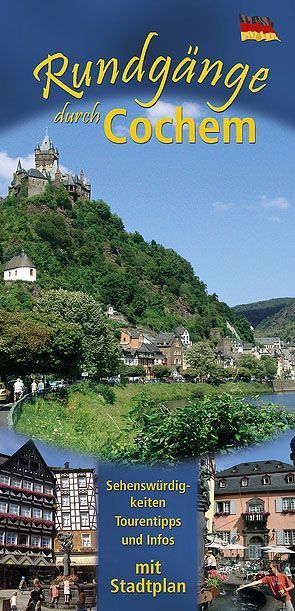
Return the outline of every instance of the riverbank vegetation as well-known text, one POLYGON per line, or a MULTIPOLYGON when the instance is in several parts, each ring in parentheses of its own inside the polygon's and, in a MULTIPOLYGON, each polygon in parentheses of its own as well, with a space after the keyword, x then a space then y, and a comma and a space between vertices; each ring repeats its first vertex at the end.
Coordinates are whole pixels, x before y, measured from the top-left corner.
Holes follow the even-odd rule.
MULTIPOLYGON (((181 431, 181 418, 184 417, 183 426, 188 426, 188 420, 195 416, 203 446, 207 437, 212 447, 213 427, 218 439, 218 427, 228 427, 233 432, 233 426, 241 426, 237 419, 241 405, 240 396, 252 396, 269 391, 269 387, 258 383, 232 383, 216 385, 186 383, 180 384, 130 384, 123 387, 110 388, 106 386, 83 383, 70 388, 66 400, 59 400, 55 397, 45 400, 38 400, 32 404, 24 405, 16 428, 18 432, 49 442, 98 456, 114 459, 131 456, 139 434, 138 425, 139 421, 135 416, 136 411, 141 414, 146 410, 146 418, 151 421, 161 419, 177 425, 176 430, 181 431), (172 401, 181 401, 181 405, 174 407, 172 401), (207 425, 212 427, 209 437, 206 432, 207 425), (218 415, 215 402, 217 397, 221 398, 218 404, 218 415), (211 404, 214 416, 209 417, 211 404), (222 397, 231 397, 223 401, 222 397)), ((264 425, 258 414, 260 408, 249 403, 248 411, 252 413, 252 420, 245 421, 246 428, 240 439, 231 437, 234 444, 253 442, 255 434, 257 440, 261 440, 292 424, 289 420, 278 408, 274 408, 269 419, 268 412, 263 411, 263 416, 266 420, 264 425), (255 430, 255 422, 260 425, 255 430), (250 431, 246 429, 251 423, 250 431)), ((198 430, 193 427, 192 436, 198 430)), ((230 437, 225 436, 225 444, 230 437)), ((238 427, 235 434, 239 434, 238 427)), ((134 454, 132 460, 136 460, 134 454)))

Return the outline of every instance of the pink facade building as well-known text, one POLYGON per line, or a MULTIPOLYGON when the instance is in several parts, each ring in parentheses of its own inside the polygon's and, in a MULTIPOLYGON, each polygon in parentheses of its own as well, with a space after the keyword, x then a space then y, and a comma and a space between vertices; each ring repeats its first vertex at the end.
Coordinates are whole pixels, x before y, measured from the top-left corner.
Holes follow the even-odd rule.
MULTIPOLYGON (((262 547, 269 545, 284 545, 289 546, 295 550, 295 466, 284 462, 272 460, 259 462, 241 463, 216 474, 215 485, 214 530, 218 532, 221 538, 228 543, 236 543, 246 546, 245 550, 239 551, 240 557, 255 559, 262 557, 262 547)), ((227 551, 224 555, 230 555, 236 552, 227 551)))

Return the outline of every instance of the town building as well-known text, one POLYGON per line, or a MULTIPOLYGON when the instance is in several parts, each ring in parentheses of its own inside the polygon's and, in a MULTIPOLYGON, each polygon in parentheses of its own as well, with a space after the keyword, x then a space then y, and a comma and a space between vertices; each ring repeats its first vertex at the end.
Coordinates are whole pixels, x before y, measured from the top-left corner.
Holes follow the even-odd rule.
POLYGON ((185 349, 188 349, 192 344, 192 342, 190 338, 190 334, 189 331, 182 326, 178 326, 175 330, 175 334, 180 338, 185 349))
POLYGON ((24 192, 29 197, 44 193, 46 186, 50 184, 56 187, 63 185, 74 203, 80 196, 90 200, 91 196, 91 185, 89 180, 85 179, 84 172, 82 169, 79 175, 74 176, 68 173, 63 173, 60 168, 59 163, 59 152, 50 139, 46 129, 46 132, 41 145, 37 144, 35 148, 35 167, 31 168, 27 170, 23 168, 19 160, 8 191, 10 196, 16 196, 24 192))
POLYGON ((182 342, 180 337, 173 332, 169 333, 159 333, 153 340, 155 344, 166 357, 166 362, 167 366, 171 372, 177 374, 182 372, 183 368, 183 353, 184 351, 182 342))
POLYGON ((60 532, 73 534, 73 549, 71 553, 71 566, 75 571, 76 574, 82 573, 85 579, 91 582, 95 575, 97 560, 97 529, 96 506, 96 490, 97 486, 96 477, 94 469, 84 469, 70 468, 69 463, 67 461, 63 468, 52 468, 56 482, 56 499, 55 538, 54 542, 55 560, 57 567, 61 567, 63 563, 63 554, 58 536, 60 532))
POLYGON ((36 577, 48 583, 54 576, 62 571, 63 555, 58 537, 59 533, 68 533, 73 535, 73 548, 70 554, 71 571, 81 576, 84 582, 91 582, 95 575, 97 560, 97 544, 96 477, 94 469, 71 468, 67 462, 63 467, 48 467, 34 443, 31 439, 11 456, 0 454, 0 588, 16 588, 24 575, 27 583, 36 577))
MULTIPOLYGON (((245 557, 251 559, 257 559, 261 557, 263 552, 262 547, 269 545, 286 545, 295 547, 295 526, 294 522, 295 506, 295 465, 275 460, 253 462, 237 464, 230 468, 217 473, 215 482, 214 529, 225 543, 238 543, 245 546, 245 557)), ((242 550, 239 555, 243 556, 242 550)))
POLYGON ((272 355, 270 356, 275 356, 275 354, 281 350, 282 344, 281 339, 278 337, 257 337, 255 338, 255 342, 260 348, 260 352, 266 353, 272 355))
POLYGON ((43 579, 47 579, 54 571, 54 533, 55 525, 54 516, 55 494, 55 481, 53 473, 48 467, 33 442, 29 441, 11 456, 0 454, 0 588, 16 588, 24 574, 27 581, 31 578, 38 576, 43 579))
POLYGON ((153 367, 156 365, 166 365, 166 359, 165 355, 161 352, 155 344, 149 343, 142 343, 139 348, 126 348, 122 349, 122 360, 125 365, 132 366, 141 365, 145 367, 147 378, 152 377, 153 373, 153 367))
POLYGON ((15 256, 6 263, 4 267, 4 281, 8 281, 13 282, 17 281, 30 282, 36 282, 36 267, 25 252, 22 250, 20 255, 15 256))

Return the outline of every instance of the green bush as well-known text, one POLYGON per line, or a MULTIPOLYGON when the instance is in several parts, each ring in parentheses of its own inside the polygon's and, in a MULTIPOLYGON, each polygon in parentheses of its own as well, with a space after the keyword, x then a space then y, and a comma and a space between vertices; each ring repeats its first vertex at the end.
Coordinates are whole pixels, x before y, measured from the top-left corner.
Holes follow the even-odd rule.
POLYGON ((221 396, 210 397, 194 400, 186 406, 171 411, 166 405, 156 400, 148 398, 143 395, 135 400, 134 406, 127 415, 128 429, 134 433, 134 442, 125 446, 122 437, 118 438, 116 445, 105 447, 104 452, 107 457, 116 460, 131 462, 153 463, 166 462, 170 463, 199 456, 206 452, 214 452, 231 449, 235 447, 243 447, 263 441, 284 430, 295 426, 295 414, 271 404, 254 405, 241 399, 226 394, 221 396))

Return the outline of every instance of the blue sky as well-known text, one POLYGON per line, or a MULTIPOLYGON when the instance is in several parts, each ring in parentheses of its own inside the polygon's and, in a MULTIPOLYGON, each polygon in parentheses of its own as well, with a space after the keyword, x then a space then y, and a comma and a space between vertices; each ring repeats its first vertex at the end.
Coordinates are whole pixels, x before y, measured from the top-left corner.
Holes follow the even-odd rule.
MULTIPOLYGON (((66 461, 70 462, 70 467, 74 468, 96 468, 97 464, 94 458, 87 456, 89 455, 80 454, 44 443, 38 441, 34 439, 34 441, 41 454, 49 466, 60 467, 58 466, 63 466, 66 461)), ((11 431, 1 428, 0 431, 0 453, 11 455, 25 443, 27 442, 29 438, 11 431)))
MULTIPOLYGON (((295 142, 294 131, 286 125, 256 114, 257 140, 256 145, 208 145, 203 143, 175 145, 163 145, 152 139, 148 144, 140 145, 130 142, 125 145, 114 145, 104 137, 101 124, 79 126, 57 125, 52 122, 53 115, 61 108, 57 107, 53 111, 1 132, 0 147, 0 194, 5 194, 10 175, 17 157, 22 156, 25 167, 30 163, 25 158, 32 153, 36 142, 41 140, 47 125, 52 140, 59 149, 61 164, 74 172, 83 167, 93 186, 93 197, 104 199, 123 220, 128 231, 140 231, 147 240, 154 239, 168 247, 173 248, 191 262, 197 275, 207 284, 209 292, 215 292, 230 305, 281 296, 294 296, 294 290, 291 283, 294 273, 294 163, 295 142)), ((114 107, 127 107, 128 119, 118 120, 118 130, 125 130, 133 116, 146 116, 146 111, 128 100, 117 98, 101 104, 102 115, 114 107)), ((202 102, 190 104, 190 110, 197 120, 201 116, 212 116, 212 111, 202 102)), ((238 116, 248 116, 248 110, 240 106, 232 113, 238 116)), ((176 99, 162 99, 163 104, 174 104, 176 99)), ((151 121, 159 110, 151 109, 151 121)), ((178 99, 176 104, 185 105, 186 99, 178 99)), ((91 108, 94 101, 90 101, 87 108, 91 108)), ((165 110, 174 109, 168 105, 165 110)))
POLYGON ((290 443, 295 434, 295 430, 291 431, 288 431, 280 435, 273 440, 270 441, 263 444, 252 447, 229 454, 220 455, 216 457, 216 467, 218 471, 222 470, 241 463, 248 462, 270 460, 279 460, 291 464, 290 454, 291 452, 290 447, 290 443))

